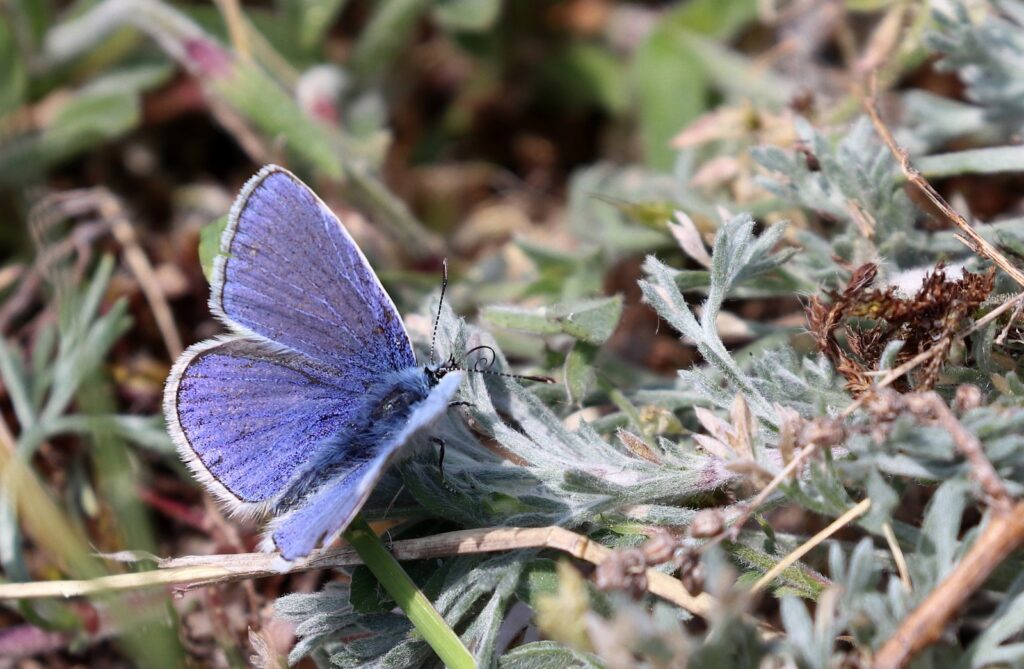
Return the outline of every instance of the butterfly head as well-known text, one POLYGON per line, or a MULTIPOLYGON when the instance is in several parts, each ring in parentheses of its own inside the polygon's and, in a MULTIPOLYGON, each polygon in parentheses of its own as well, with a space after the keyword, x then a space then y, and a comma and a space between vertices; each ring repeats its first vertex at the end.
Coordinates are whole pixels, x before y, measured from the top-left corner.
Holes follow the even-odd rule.
POLYGON ((425 374, 431 387, 436 386, 444 376, 453 370, 452 368, 445 366, 441 366, 433 364, 431 364, 424 366, 425 374))
POLYGON ((456 360, 453 353, 444 363, 438 363, 435 357, 435 343, 448 281, 447 260, 442 261, 442 283, 438 309, 433 328, 430 350, 430 363, 425 366, 425 372, 432 386, 437 384, 448 372, 457 371, 536 381, 546 383, 555 383, 550 377, 509 374, 492 370, 497 360, 497 353, 493 347, 486 345, 477 346, 465 352, 460 360, 456 360), (482 354, 473 361, 471 366, 466 365, 467 360, 478 351, 482 354))
POLYGON ((458 361, 453 354, 442 364, 431 363, 425 366, 425 372, 432 385, 436 385, 448 373, 457 371, 461 372, 527 380, 545 383, 555 383, 554 379, 546 376, 537 376, 513 374, 492 370, 497 361, 497 354, 494 348, 488 345, 480 345, 467 350, 458 361), (471 364, 466 363, 478 353, 480 354, 473 359, 471 364))

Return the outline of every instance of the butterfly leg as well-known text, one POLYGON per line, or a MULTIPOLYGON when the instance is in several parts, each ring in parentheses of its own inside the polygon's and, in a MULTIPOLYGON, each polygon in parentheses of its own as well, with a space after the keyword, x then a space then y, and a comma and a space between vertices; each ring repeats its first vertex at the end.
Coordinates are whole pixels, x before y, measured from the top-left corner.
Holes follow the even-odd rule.
POLYGON ((442 482, 444 482, 444 471, 443 466, 445 451, 445 441, 439 437, 433 436, 430 439, 431 442, 439 446, 438 466, 442 482))

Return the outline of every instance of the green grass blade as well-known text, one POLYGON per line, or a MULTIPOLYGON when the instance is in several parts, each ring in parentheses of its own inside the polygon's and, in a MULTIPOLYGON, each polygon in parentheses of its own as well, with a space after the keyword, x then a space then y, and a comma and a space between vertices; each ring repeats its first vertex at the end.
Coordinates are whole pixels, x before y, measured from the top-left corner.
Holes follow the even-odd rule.
POLYGON ((360 555, 366 565, 405 613, 416 628, 446 666, 452 669, 468 669, 476 667, 475 660, 458 637, 402 568, 398 562, 385 547, 362 516, 358 514, 343 536, 360 555))

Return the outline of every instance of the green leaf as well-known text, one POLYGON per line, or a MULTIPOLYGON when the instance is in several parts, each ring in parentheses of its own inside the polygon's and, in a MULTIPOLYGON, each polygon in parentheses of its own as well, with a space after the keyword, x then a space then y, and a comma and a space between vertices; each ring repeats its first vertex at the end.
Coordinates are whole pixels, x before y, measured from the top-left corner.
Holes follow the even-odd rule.
MULTIPOLYGON (((777 425, 777 413, 764 394, 763 386, 779 384, 791 387, 800 382, 796 375, 779 379, 774 369, 762 372, 773 376, 756 379, 748 375, 718 335, 715 319, 727 294, 735 283, 751 270, 751 263, 764 261, 765 250, 756 251, 754 247, 761 245, 752 241, 753 222, 740 215, 730 221, 716 239, 709 291, 698 320, 676 285, 672 272, 652 256, 645 261, 644 270, 650 279, 639 282, 646 301, 652 305, 659 315, 684 336, 694 341, 707 364, 707 368, 682 369, 677 373, 685 382, 690 383, 709 401, 723 408, 730 407, 737 392, 742 393, 756 417, 770 425, 777 425), (721 375, 726 382, 713 378, 713 374, 721 375)), ((773 235, 771 228, 761 239, 773 235)))
POLYGON ((408 37, 419 19, 428 6, 428 0, 385 0, 375 3, 376 10, 367 26, 362 30, 349 63, 351 69, 363 81, 374 80, 382 76, 394 61, 398 53, 409 42, 408 37))
POLYGON ((603 669, 606 665, 600 662, 595 658, 576 650, 567 647, 553 641, 539 641, 518 646, 503 656, 498 661, 498 668, 503 669, 540 669, 550 667, 555 667, 569 669, 603 669))
POLYGON ((485 319, 498 326, 543 335, 556 334, 561 332, 561 327, 549 317, 546 308, 534 309, 512 306, 492 306, 483 308, 482 315, 485 319))
POLYGON ((0 117, 18 107, 23 102, 28 83, 28 79, 23 62, 16 44, 12 22, 3 20, 0 24, 0 63, 4 64, 0 69, 0 117))
POLYGON ((925 178, 941 178, 965 174, 991 174, 1011 172, 1024 172, 1024 146, 1003 146, 988 148, 967 150, 928 156, 915 159, 916 166, 925 178))
POLYGON ((289 16, 293 27, 293 34, 297 34, 299 45, 304 52, 310 52, 320 45, 325 35, 347 3, 347 0, 286 0, 282 3, 289 16))
POLYGON ((596 376, 594 369, 594 364, 599 348, 592 344, 582 341, 577 341, 566 357, 564 368, 567 398, 570 403, 579 407, 595 382, 596 376))
POLYGON ((393 599, 369 569, 364 565, 359 565, 352 570, 350 585, 350 601, 354 609, 361 613, 380 613, 388 611, 396 607, 393 599))
POLYGON ((667 144, 672 137, 707 108, 709 82, 703 60, 688 38, 693 33, 720 39, 730 35, 756 16, 756 2, 752 0, 738 0, 726 3, 715 0, 692 0, 667 13, 637 52, 633 65, 633 78, 635 82, 641 133, 647 163, 655 168, 669 169, 674 161, 675 151, 667 144))
POLYGON ((604 343, 612 333, 618 322, 622 309, 622 296, 605 297, 534 309, 511 306, 496 306, 484 308, 482 314, 486 319, 498 326, 545 335, 550 334, 564 333, 586 342, 597 345, 604 343))
POLYGON ((487 30, 493 27, 500 13, 502 4, 501 0, 436 0, 433 9, 433 18, 443 27, 451 30, 462 31, 480 31, 487 30))
POLYGON ((708 103, 707 79, 700 61, 686 41, 673 26, 662 26, 654 31, 638 51, 634 61, 632 77, 635 83, 641 136, 646 162, 654 168, 666 170, 670 169, 675 159, 675 150, 668 145, 670 139, 705 110, 708 103))
POLYGON ((630 221, 655 230, 668 231, 668 225, 676 211, 680 210, 680 205, 674 202, 659 200, 634 202, 603 194, 594 194, 595 199, 606 202, 627 217, 630 221))
POLYGON ((0 150, 0 181, 19 183, 36 176, 46 167, 61 162, 86 150, 123 134, 136 126, 140 119, 140 107, 138 97, 134 92, 106 92, 96 93, 84 92, 75 96, 64 105, 41 134, 9 143, 5 149, 0 150))
POLYGON ((201 228, 198 253, 203 272, 208 281, 212 280, 213 265, 216 257, 220 251, 221 238, 227 225, 228 217, 224 215, 201 228))
POLYGON ((37 133, 13 138, 0 148, 0 181, 22 183, 38 176, 45 168, 71 158, 87 150, 121 136, 138 126, 141 120, 141 93, 162 83, 171 74, 171 68, 164 65, 155 66, 146 64, 112 72, 75 91, 53 116, 49 123, 37 133))
POLYGON ((558 589, 559 580, 557 572, 557 563, 553 560, 545 558, 540 558, 530 562, 526 567, 525 572, 518 585, 517 594, 523 601, 532 607, 536 604, 538 597, 555 594, 558 589))
POLYGON ((776 75, 769 69, 761 66, 753 60, 713 39, 708 38, 696 33, 690 33, 684 37, 692 48, 692 52, 702 64, 705 73, 714 86, 727 94, 730 99, 739 101, 746 100, 777 107, 787 104, 793 97, 795 84, 792 80, 776 75))
POLYGON ((523 510, 524 506, 522 502, 517 498, 501 492, 493 491, 485 495, 481 501, 486 510, 497 517, 512 515, 523 510))
POLYGON ((8 344, 6 340, 0 337, 0 378, 4 385, 19 423, 23 427, 33 425, 35 416, 35 408, 31 400, 30 383, 30 378, 26 376, 24 364, 15 348, 8 344))
POLYGON ((101 414, 87 415, 78 414, 61 416, 49 422, 45 437, 55 436, 69 433, 92 436, 93 438, 114 437, 161 454, 171 456, 177 455, 175 447, 168 435, 162 416, 121 415, 117 414, 101 414))
POLYGON ((573 304, 556 306, 550 311, 562 326, 563 331, 583 341, 598 345, 604 343, 611 335, 619 321, 622 310, 622 296, 616 295, 608 298, 599 298, 573 304))
POLYGON ((704 35, 722 41, 726 40, 755 18, 758 12, 756 0, 735 0, 724 4, 718 0, 690 0, 667 14, 662 24, 704 35))
POLYGON ((282 139, 288 148, 304 161, 314 166, 322 173, 334 179, 341 179, 344 173, 339 155, 340 149, 338 139, 332 136, 332 131, 306 116, 292 97, 256 64, 250 61, 236 61, 228 74, 209 79, 213 89, 222 96, 248 118, 268 137, 282 139))
POLYGON ((618 58, 607 50, 596 45, 582 42, 573 42, 542 62, 540 74, 544 84, 544 91, 561 104, 572 107, 598 106, 613 115, 621 113, 626 107, 628 102, 625 67, 618 58))

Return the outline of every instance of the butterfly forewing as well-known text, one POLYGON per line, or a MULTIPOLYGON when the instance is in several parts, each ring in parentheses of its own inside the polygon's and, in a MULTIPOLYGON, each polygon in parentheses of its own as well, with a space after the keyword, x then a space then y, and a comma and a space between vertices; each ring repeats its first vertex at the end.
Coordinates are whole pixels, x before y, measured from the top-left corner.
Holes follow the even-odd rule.
POLYGON ((299 352, 333 368, 355 390, 385 373, 416 365, 415 356, 397 310, 354 241, 337 218, 309 188, 288 171, 268 165, 246 185, 231 211, 211 281, 210 308, 236 330, 256 335, 299 352))

